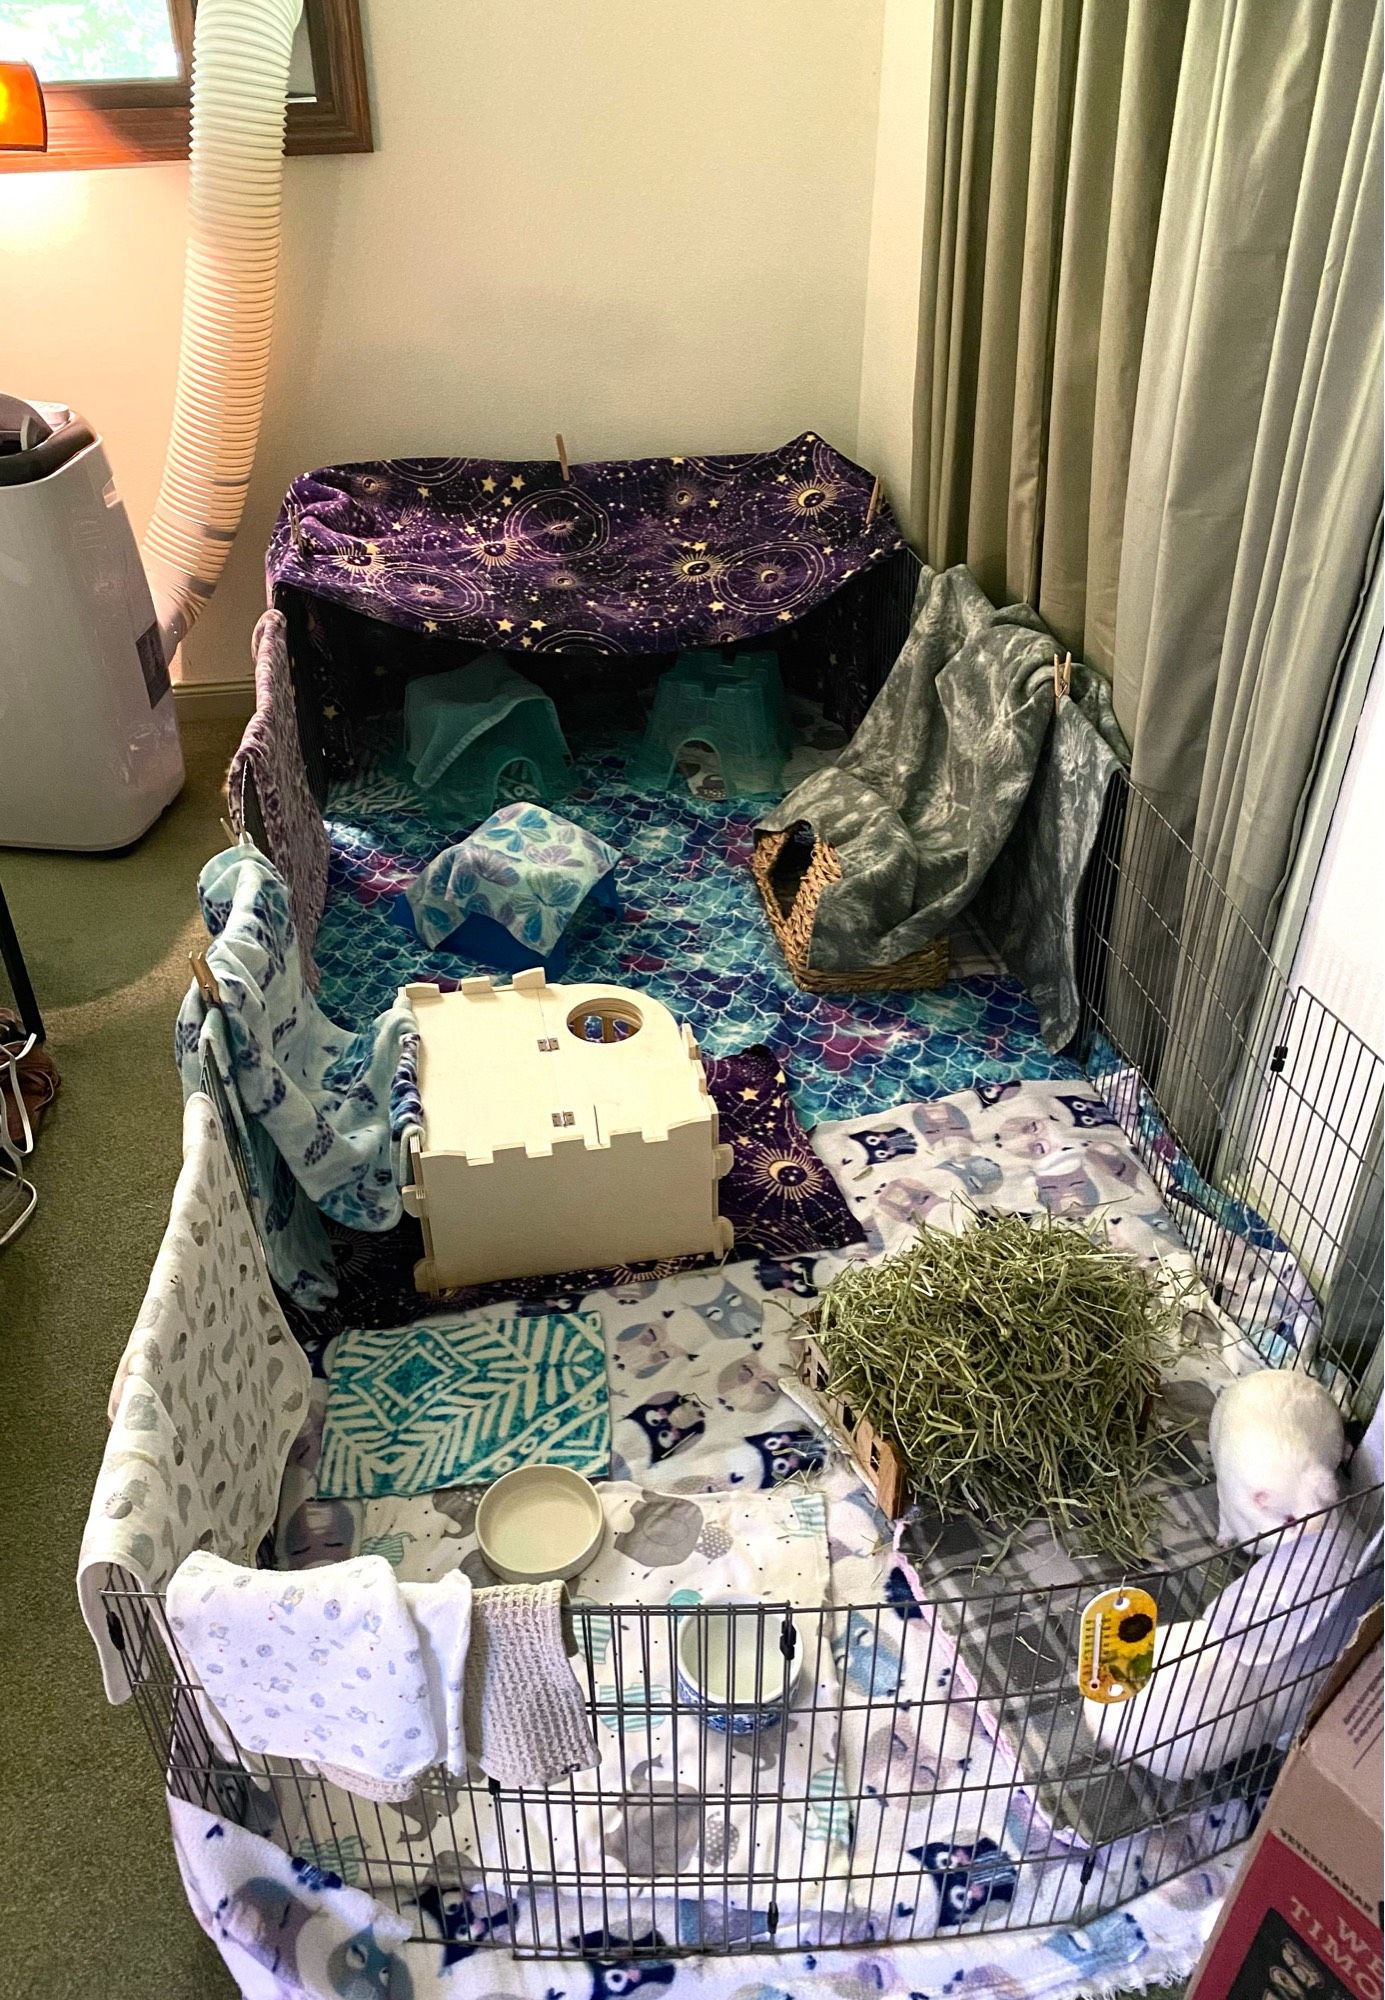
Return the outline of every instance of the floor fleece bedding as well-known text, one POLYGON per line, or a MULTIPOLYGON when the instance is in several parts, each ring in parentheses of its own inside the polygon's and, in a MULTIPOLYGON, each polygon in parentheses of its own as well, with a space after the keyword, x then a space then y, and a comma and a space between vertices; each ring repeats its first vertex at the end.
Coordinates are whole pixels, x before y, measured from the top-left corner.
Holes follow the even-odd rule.
MULTIPOLYGON (((871 1249, 892 1253, 908 1244, 920 1224, 950 1226, 963 1202, 1000 1212, 1047 1213, 1074 1222, 1099 1216, 1108 1241, 1140 1258, 1157 1257, 1176 1282, 1189 1285, 1182 1330, 1187 1347, 1165 1385, 1165 1397, 1189 1427, 1157 1483, 1159 1509, 1150 1579, 1205 1560, 1216 1546, 1217 1503, 1207 1430, 1217 1386, 1259 1366, 1259 1328, 1239 1328, 1214 1308, 1154 1184, 1117 1123, 1091 1090, 1050 1084, 991 1088, 820 1131, 816 1144, 867 1224, 871 1249)), ((1109 1579, 1110 1564, 1070 1555, 1042 1520, 1003 1538, 968 1516, 911 1522, 906 1546, 924 1594, 956 1646, 969 1686, 979 1689, 998 1731, 1025 1768, 1063 1773, 1062 1783, 1039 1780, 1039 1803, 1082 1844, 1101 1845, 1131 1831, 1168 1804, 1134 1767, 1114 1768, 1086 1733, 1072 1672, 1082 1608, 1092 1592, 1109 1579)), ((1191 1615, 1172 1583, 1160 1606, 1163 1617, 1191 1615)), ((1231 1573, 1223 1556, 1214 1574, 1224 1582, 1231 1573)))
POLYGON ((1200 1955, 1239 1860, 1234 1850, 1087 1926, 1050 1928, 1005 1937, 959 1934, 915 1945, 672 1958, 657 1956, 666 1934, 632 1926, 629 1941, 645 1948, 639 1958, 593 1952, 594 1937, 576 1932, 562 1958, 517 1958, 485 1948, 487 1918, 430 1898, 429 1945, 407 1942, 412 1924, 339 1876, 193 1804, 169 1799, 175 1852, 191 1908, 235 1977, 245 2000, 477 2000, 609 2000, 647 1989, 680 2000, 919 2000, 919 1996, 974 1996, 974 2000, 1076 2000, 1079 1995, 1140 1989, 1187 1978, 1200 1955))
MULTIPOLYGON (((1082 1932, 998 1937, 996 1921, 1072 1924, 1098 1900, 1136 1893, 1165 1868, 1171 1842, 1188 1864, 1249 1826, 1248 1805, 1236 1800, 1157 1831, 1109 1838, 1093 1860, 1080 1834, 1024 1776, 1027 1747, 976 1694, 946 1588, 919 1599, 866 1492, 784 1387, 793 1319, 848 1257, 875 1254, 905 1239, 919 1219, 960 1227, 968 1202, 1099 1215, 1110 1239, 1188 1279, 1192 1264, 1148 1177, 1091 1092, 1050 1080, 989 1086, 819 1127, 814 1144, 847 1193, 868 1238, 857 1252, 741 1263, 588 1293, 579 1305, 604 1327, 611 1400, 613 1487, 624 1576, 582 1578, 578 1602, 686 1603, 715 1588, 707 1553, 729 1554, 694 1509, 732 1505, 743 1525, 767 1508, 824 1509, 829 1645, 816 1657, 819 1703, 837 1715, 835 1738, 801 1712, 770 1748, 764 1788, 781 1793, 802 1864, 766 1855, 740 1786, 735 1824, 692 1825, 677 1790, 703 1790, 702 1733, 671 1742, 667 1660, 651 1660, 624 1736, 602 1727, 602 1789, 618 1794, 651 1785, 648 1810, 572 1796, 503 1800, 440 1788, 405 1806, 342 1814, 342 1796, 304 1787, 293 1844, 307 1873, 400 1901, 409 1930, 438 1940, 437 1960, 416 1944, 406 1954, 418 1993, 494 1994, 498 1981, 474 1943, 494 1935, 522 1948, 556 1932, 576 1954, 601 1920, 601 1902, 571 1893, 574 1860, 589 1883, 599 1864, 662 1837, 676 1842, 677 1891, 643 1885, 607 1907, 620 1934, 687 1943, 766 1937, 774 1901, 777 1946, 802 1953, 823 1942, 868 1947, 887 1921, 904 1942, 871 1964, 871 1991, 930 1990, 952 1979, 1007 1992, 1073 1989, 1091 1975, 1137 1983, 1191 1962, 1227 1875, 1224 1862, 1209 1863, 1082 1932), (511 1860, 511 1893, 496 1872, 502 1834, 511 1860), (1155 1964, 1150 1938, 1162 1928, 1172 1956, 1155 1964), (517 1875, 532 1876, 538 1892, 517 1892, 517 1875), (700 1869, 712 1892, 688 1893, 700 1869)), ((334 1347, 330 1342, 284 1487, 277 1560, 290 1568, 380 1552, 407 1578, 425 1580, 461 1565, 484 1579, 474 1540, 475 1490, 347 1502, 318 1496, 316 1474, 334 1347)), ((729 1964, 629 1967, 629 1979, 745 1996, 795 1991, 814 1968, 801 1956, 744 1969, 739 1986, 729 1964)), ((1233 1335, 1211 1333, 1183 1369, 1191 1402, 1245 1360, 1233 1335)), ((613 1682, 597 1657, 577 1663, 596 1701, 611 1705, 613 1682)), ((853 1978, 851 1950, 821 1960, 822 1978, 853 1978)))
MULTIPOLYGON (((537 1797, 443 1785, 377 1813, 323 1787, 300 1784, 288 1851, 260 1836, 254 1787, 224 1774, 241 1826, 171 1800, 176 1850, 193 1907, 249 1995, 389 1995, 391 2000, 584 2000, 650 1986, 715 2000, 970 1992, 1045 2000, 1183 1976, 1199 1954, 1236 1858, 1201 1859, 1249 1829, 1250 1805, 1239 1799, 1139 1834, 1115 1825, 1094 1854, 1062 1802, 1025 1776, 1044 1760, 981 1690, 959 1592, 971 1588, 978 1547, 922 1542, 905 1561, 860 1482, 786 1386, 793 1322, 844 1261, 893 1249, 921 1223, 961 1227, 973 1205, 1100 1216, 1111 1240, 1188 1280, 1192 1261, 1149 1176, 1071 1062, 1048 1051, 1019 983, 993 973, 958 978, 932 994, 820 998, 791 985, 747 871, 755 808, 675 789, 643 795, 624 779, 633 736, 583 749, 563 811, 619 851, 620 920, 584 912, 571 931, 567 979, 634 983, 656 994, 718 1055, 765 1041, 791 1066, 797 1110, 866 1235, 860 1246, 634 1279, 560 1300, 600 1321, 609 1377, 611 1444, 607 1547, 576 1588, 578 1605, 644 1604, 654 1617, 591 1612, 576 1668, 597 1709, 601 1772, 537 1797), (801 1594, 811 1655, 781 1728, 715 1744, 674 1697, 670 1650, 678 1610, 727 1590, 766 1602, 801 1594), (657 1947, 764 1943, 773 1931, 774 1955, 662 1959, 657 1947), (733 1771, 730 1808, 704 1818, 698 1797, 719 1788, 708 1745, 733 1771), (642 1947, 639 1959, 592 1955, 607 1930, 642 1947), (568 1955, 529 1963, 480 1948, 490 1942, 568 1955), (1125 1908, 1082 1926, 1082 1911, 1124 1896, 1125 1908), (1000 1936, 1006 1921, 1054 1927, 1000 1936)), ((429 956, 394 916, 400 890, 460 830, 434 818, 388 758, 330 798, 331 892, 317 944, 323 1008, 347 1026, 372 1017, 407 979, 453 980, 477 968, 443 952, 429 956)), ((338 1334, 324 1326, 315 1347, 312 1409, 285 1478, 276 1559, 286 1569, 378 1552, 406 1579, 427 1580, 459 1566, 489 1581, 474 1541, 475 1487, 347 1500, 317 1491, 323 1427, 338 1334)), ((1248 1364, 1233 1331, 1211 1310, 1179 1391, 1204 1415, 1212 1380, 1248 1364)), ((1206 1534, 1205 1465, 1195 1450, 1168 1478, 1168 1554, 1206 1534)))
MULTIPOLYGON (((794 987, 768 926, 749 869, 756 805, 697 798, 681 783, 653 793, 633 789, 624 772, 637 736, 601 739, 579 750, 562 813, 621 853, 614 879, 623 909, 618 920, 584 909, 569 932, 567 980, 630 983, 645 989, 689 1024, 708 1053, 727 1054, 765 1042, 789 1065, 802 1122, 857 1116, 986 1081, 1079 1076, 1073 1063, 1045 1048, 1031 1003, 1017 980, 994 973, 956 979, 936 991, 907 995, 812 996, 794 987)), ((467 831, 437 817, 395 762, 384 756, 373 771, 333 790, 326 809, 332 851, 329 900, 316 945, 323 1009, 345 1025, 364 1025, 411 979, 449 983, 480 968, 449 953, 429 953, 393 915, 398 895, 440 849, 467 831)))

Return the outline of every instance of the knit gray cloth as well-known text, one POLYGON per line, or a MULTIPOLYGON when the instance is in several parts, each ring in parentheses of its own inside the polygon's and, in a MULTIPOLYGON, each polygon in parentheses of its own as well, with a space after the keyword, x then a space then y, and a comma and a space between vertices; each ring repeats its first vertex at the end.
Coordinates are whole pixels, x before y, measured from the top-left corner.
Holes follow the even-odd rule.
POLYGON ((543 1788, 576 1771, 594 1768, 600 1760, 581 1693, 563 1643, 564 1584, 556 1580, 538 1585, 499 1585, 474 1592, 471 1633, 465 1672, 464 1723, 467 1748, 487 1776, 508 1787, 543 1788))

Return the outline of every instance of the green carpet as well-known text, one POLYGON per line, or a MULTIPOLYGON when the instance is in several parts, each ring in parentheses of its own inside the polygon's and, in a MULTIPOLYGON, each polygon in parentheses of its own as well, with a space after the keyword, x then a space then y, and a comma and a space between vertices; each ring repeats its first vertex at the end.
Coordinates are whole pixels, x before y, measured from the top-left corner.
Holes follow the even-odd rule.
POLYGON ((173 1860, 158 1770, 133 1705, 110 1709, 73 1589, 77 1551, 105 1433, 105 1401, 162 1233, 180 1157, 181 1096, 172 1060, 172 1023, 188 977, 186 952, 202 933, 193 888, 200 863, 222 845, 220 785, 239 725, 201 723, 184 729, 189 781, 181 797, 133 852, 94 858, 0 850, 0 875, 46 1021, 49 1047, 62 1073, 62 1091, 43 1128, 32 1166, 40 1207, 22 1235, 0 1255, 0 1513, 7 1541, 3 1708, 3 1990, 61 2000, 225 2000, 236 1988, 188 1910, 173 1860))

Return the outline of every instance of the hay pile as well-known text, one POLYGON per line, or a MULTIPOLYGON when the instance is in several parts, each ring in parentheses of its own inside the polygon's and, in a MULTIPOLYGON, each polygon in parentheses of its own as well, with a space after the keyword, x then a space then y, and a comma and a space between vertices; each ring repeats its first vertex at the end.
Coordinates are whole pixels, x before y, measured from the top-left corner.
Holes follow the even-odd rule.
POLYGON ((831 1391, 869 1419, 903 1456, 916 1500, 928 1514, 970 1513, 992 1528, 1010 1532, 1042 1513, 1069 1548, 1138 1560, 1151 1524, 1151 1501, 1139 1493, 1164 1443, 1149 1422, 1151 1396, 1176 1348, 1182 1305, 1151 1269, 1109 1248, 1082 1227, 1046 1219, 987 1215, 960 1236, 926 1230, 916 1245, 879 1263, 849 1268, 830 1285, 821 1301, 817 1337, 829 1363, 831 1391))

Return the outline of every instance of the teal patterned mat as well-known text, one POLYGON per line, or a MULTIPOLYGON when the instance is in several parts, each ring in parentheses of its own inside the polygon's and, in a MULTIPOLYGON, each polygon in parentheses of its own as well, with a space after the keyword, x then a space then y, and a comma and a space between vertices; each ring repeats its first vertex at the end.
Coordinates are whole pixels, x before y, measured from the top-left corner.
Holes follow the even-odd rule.
POLYGON ((320 1496, 355 1499, 428 1492, 458 1484, 483 1484, 532 1461, 560 1465, 591 1478, 606 1478, 610 1468, 611 1435, 605 1347, 600 1316, 591 1312, 518 1317, 482 1313, 456 1317, 433 1317, 383 1331, 350 1328, 339 1340, 332 1365, 318 1482, 320 1496))
MULTIPOLYGON (((1033 1008, 1017 980, 992 974, 955 979, 936 991, 905 995, 818 996, 795 988, 768 925, 749 868, 756 804, 698 799, 685 790, 638 791, 627 782, 624 763, 638 741, 633 735, 578 750, 572 789, 558 810, 621 852, 616 879, 623 915, 584 910, 571 930, 567 980, 621 983, 646 990, 689 1024, 707 1052, 721 1056, 764 1042, 787 1064, 803 1124, 858 1116, 980 1085, 1077 1076, 1077 1066, 1044 1047, 1033 1008)), ((385 766, 333 790, 326 812, 332 847, 329 899, 316 947, 324 1010, 347 1027, 365 1026, 408 980, 435 980, 444 985, 484 968, 450 953, 430 953, 392 914, 399 892, 441 848, 472 830, 439 823, 406 777, 385 766)))

